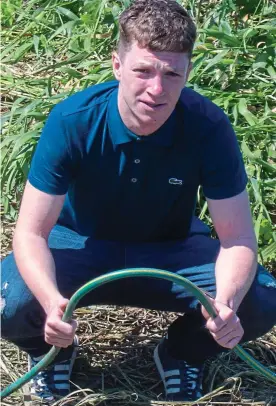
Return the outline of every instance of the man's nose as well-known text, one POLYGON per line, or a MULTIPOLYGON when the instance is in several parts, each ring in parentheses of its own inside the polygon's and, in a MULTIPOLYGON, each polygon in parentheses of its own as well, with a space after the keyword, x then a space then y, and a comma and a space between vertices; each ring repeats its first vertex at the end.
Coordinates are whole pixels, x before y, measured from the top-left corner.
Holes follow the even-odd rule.
POLYGON ((159 97, 165 94, 163 81, 161 76, 157 75, 151 79, 151 82, 147 92, 153 96, 159 96, 159 97))

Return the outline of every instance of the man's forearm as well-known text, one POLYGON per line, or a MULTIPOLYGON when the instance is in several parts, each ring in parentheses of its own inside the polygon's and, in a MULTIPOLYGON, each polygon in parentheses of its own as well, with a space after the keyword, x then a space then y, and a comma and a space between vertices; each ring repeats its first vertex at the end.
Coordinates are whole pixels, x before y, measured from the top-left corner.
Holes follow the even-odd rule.
POLYGON ((53 258, 45 238, 29 233, 19 233, 14 236, 13 244, 15 259, 20 273, 27 285, 44 309, 46 313, 53 303, 61 297, 61 295, 58 290, 55 273, 55 266, 53 258))
POLYGON ((253 242, 251 245, 247 240, 244 245, 240 239, 237 245, 233 244, 226 248, 222 246, 216 262, 216 277, 217 291, 216 300, 228 305, 232 309, 236 312, 239 306, 250 287, 254 279, 257 267, 257 258, 256 249, 253 242))

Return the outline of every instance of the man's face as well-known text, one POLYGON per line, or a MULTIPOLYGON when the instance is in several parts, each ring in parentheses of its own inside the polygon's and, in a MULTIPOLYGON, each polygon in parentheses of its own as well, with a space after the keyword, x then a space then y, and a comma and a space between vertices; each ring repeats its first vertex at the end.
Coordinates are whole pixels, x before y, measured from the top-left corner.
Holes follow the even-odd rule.
POLYGON ((120 59, 117 53, 112 54, 113 68, 116 79, 120 82, 118 100, 119 110, 123 120, 128 127, 138 134, 149 134, 159 128, 168 118, 172 112, 179 98, 181 91, 185 85, 191 68, 191 64, 188 55, 185 53, 165 52, 167 51, 157 52, 139 47, 137 43, 133 43, 130 50, 124 52, 120 59))

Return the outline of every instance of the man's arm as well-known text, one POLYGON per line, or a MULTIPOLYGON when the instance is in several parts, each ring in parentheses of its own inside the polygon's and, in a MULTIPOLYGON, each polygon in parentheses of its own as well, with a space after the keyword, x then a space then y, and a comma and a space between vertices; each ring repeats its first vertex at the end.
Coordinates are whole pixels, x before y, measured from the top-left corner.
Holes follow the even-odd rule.
POLYGON ((236 196, 227 199, 217 200, 207 199, 209 211, 216 231, 221 244, 221 248, 216 263, 217 300, 224 303, 236 312, 240 304, 248 290, 254 278, 257 266, 257 243, 254 231, 247 192, 245 191, 236 196))
POLYGON ((66 347, 72 343, 75 328, 75 324, 70 325, 61 321, 62 316, 68 302, 60 293, 57 286, 54 261, 48 245, 48 236, 53 226, 55 225, 63 205, 65 195, 51 195, 40 191, 27 182, 23 197, 13 240, 13 245, 15 258, 19 271, 27 285, 39 302, 47 314, 47 318, 45 328, 45 340, 51 344, 62 347, 66 347))
POLYGON ((247 192, 245 191, 233 197, 219 200, 207 199, 209 209, 212 220, 220 241, 221 247, 215 266, 217 292, 214 304, 218 312, 218 316, 215 320, 210 320, 205 310, 202 314, 208 319, 207 326, 215 339, 222 345, 228 348, 233 348, 239 341, 243 335, 243 331, 236 313, 241 302, 252 284, 256 272, 257 264, 257 244, 252 222, 247 192))
POLYGON ((23 197, 13 240, 13 246, 15 258, 19 271, 28 286, 40 303, 46 312, 52 301, 55 301, 60 295, 57 288, 55 274, 55 265, 47 243, 48 237, 51 230, 55 224, 60 213, 64 200, 64 196, 55 196, 47 194, 36 189, 28 182, 27 182, 23 197))

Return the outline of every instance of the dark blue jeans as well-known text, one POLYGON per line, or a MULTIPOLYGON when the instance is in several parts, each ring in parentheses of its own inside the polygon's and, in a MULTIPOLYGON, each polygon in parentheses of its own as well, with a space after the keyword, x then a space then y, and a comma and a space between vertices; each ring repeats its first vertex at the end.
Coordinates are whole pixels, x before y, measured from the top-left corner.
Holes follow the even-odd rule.
MULTIPOLYGON (((169 270, 173 272, 184 270, 184 276, 209 293, 215 295, 214 265, 219 249, 219 241, 210 238, 207 226, 195 219, 189 237, 183 241, 176 241, 152 243, 126 243, 107 241, 95 241, 88 237, 80 236, 75 232, 59 225, 55 226, 49 237, 49 244, 55 262, 58 287, 63 295, 68 298, 80 287, 90 280, 102 274, 119 269, 139 267, 148 267, 169 270)), ((192 362, 203 362, 207 357, 215 355, 224 350, 213 339, 204 326, 204 320, 201 315, 200 306, 196 299, 187 292, 180 296, 170 281, 147 278, 128 278, 104 285, 89 294, 79 302, 79 307, 95 304, 108 304, 133 306, 159 310, 181 312, 186 314, 180 317, 168 328, 169 350, 172 356, 192 362)), ((18 271, 12 253, 2 263, 2 336, 33 356, 38 356, 47 352, 50 347, 44 340, 43 335, 45 315, 43 310, 23 281, 18 271)), ((245 332, 243 341, 254 339, 269 331, 276 322, 276 280, 260 265, 256 277, 239 310, 239 316, 245 332)), ((59 356, 61 360, 65 353, 61 351, 59 356)), ((39 269, 37 269, 37 280, 39 284, 39 269)))

